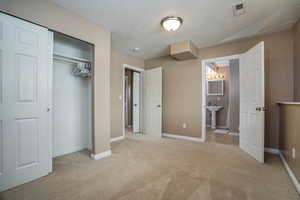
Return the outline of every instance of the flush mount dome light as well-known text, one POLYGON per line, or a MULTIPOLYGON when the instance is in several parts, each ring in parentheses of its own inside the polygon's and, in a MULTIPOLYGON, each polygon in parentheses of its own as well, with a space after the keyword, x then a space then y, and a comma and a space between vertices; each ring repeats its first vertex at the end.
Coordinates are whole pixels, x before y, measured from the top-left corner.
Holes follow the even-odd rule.
POLYGON ((169 16, 164 18, 163 18, 161 22, 161 26, 167 31, 175 31, 182 25, 183 21, 183 19, 179 17, 169 16))

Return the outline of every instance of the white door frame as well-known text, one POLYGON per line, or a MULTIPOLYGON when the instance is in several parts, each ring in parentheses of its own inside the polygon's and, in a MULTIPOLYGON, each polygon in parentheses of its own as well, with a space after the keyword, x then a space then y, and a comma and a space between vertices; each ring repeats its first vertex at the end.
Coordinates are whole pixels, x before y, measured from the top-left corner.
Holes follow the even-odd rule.
MULTIPOLYGON (((123 64, 122 75, 122 99, 121 97, 122 103, 122 118, 123 134, 123 138, 125 138, 125 104, 124 100, 125 96, 125 69, 128 69, 140 72, 141 73, 146 70, 143 69, 143 68, 132 66, 127 64, 123 64)), ((140 119, 142 116, 142 95, 140 95, 140 102, 141 100, 140 107, 140 119)), ((142 76, 140 76, 140 84, 143 84, 142 83, 142 76)), ((142 85, 141 85, 140 90, 142 90, 142 85)), ((140 94, 142 94, 142 91, 140 91, 140 94)), ((142 127, 143 126, 140 126, 140 130, 142 127)), ((141 118, 140 121, 142 120, 141 118)))
POLYGON ((49 137, 48 141, 50 142, 49 147, 49 153, 51 160, 51 161, 49 164, 49 173, 51 173, 53 169, 52 170, 53 163, 52 165, 53 157, 53 115, 52 111, 53 107, 53 100, 52 102, 53 96, 53 59, 54 39, 54 35, 52 31, 48 30, 48 36, 49 58, 48 56, 49 62, 48 72, 47 89, 48 96, 47 109, 48 114, 47 117, 48 117, 47 122, 47 127, 49 134, 48 132, 49 137))
POLYGON ((234 55, 222 57, 218 57, 207 59, 201 61, 202 65, 202 102, 202 138, 205 143, 206 140, 206 103, 206 63, 209 62, 215 62, 223 60, 226 60, 239 59, 240 55, 241 54, 236 54, 234 55))

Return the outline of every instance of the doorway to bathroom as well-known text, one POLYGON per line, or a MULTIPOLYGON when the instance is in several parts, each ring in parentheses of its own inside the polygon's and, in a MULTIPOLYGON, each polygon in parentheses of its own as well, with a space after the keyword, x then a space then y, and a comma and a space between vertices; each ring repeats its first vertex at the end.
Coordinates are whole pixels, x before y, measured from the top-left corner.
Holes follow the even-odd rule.
POLYGON ((227 143, 239 145, 240 149, 247 153, 258 161, 264 163, 264 140, 265 118, 265 65, 264 42, 262 41, 242 54, 212 59, 202 60, 202 137, 204 141, 210 141, 220 143, 227 143))
POLYGON ((214 143, 217 143, 233 145, 239 145, 239 112, 240 108, 239 89, 239 60, 238 56, 232 56, 230 57, 220 58, 207 60, 205 63, 205 85, 206 89, 205 93, 206 115, 205 125, 206 129, 206 141, 214 143))

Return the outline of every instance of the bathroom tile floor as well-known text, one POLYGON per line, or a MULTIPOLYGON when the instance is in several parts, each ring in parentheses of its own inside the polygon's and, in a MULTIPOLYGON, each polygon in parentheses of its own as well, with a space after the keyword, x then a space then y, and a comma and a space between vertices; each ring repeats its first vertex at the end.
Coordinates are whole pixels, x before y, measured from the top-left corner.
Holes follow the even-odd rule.
POLYGON ((215 131, 207 127, 207 141, 213 143, 225 144, 230 145, 239 145, 239 136, 235 136, 227 134, 217 133, 213 132, 215 131))

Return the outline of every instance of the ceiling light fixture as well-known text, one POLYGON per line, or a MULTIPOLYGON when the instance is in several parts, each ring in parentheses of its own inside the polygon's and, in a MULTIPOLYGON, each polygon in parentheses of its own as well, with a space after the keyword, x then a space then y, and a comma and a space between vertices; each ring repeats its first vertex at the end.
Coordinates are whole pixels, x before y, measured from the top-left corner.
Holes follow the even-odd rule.
POLYGON ((161 26, 167 31, 172 32, 170 31, 175 31, 182 25, 183 21, 184 20, 180 17, 169 16, 164 18, 161 21, 161 26))

